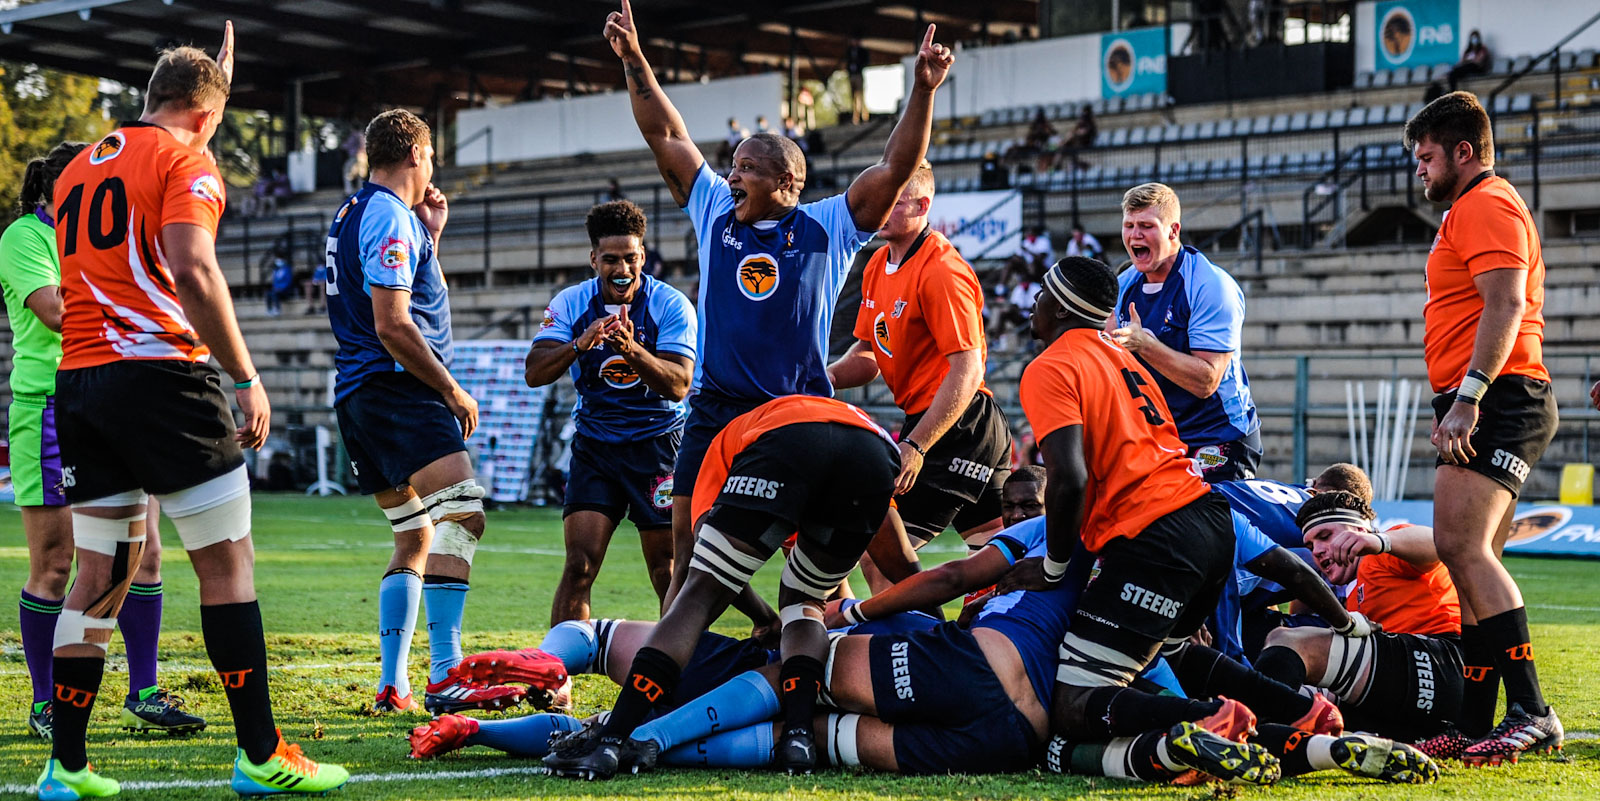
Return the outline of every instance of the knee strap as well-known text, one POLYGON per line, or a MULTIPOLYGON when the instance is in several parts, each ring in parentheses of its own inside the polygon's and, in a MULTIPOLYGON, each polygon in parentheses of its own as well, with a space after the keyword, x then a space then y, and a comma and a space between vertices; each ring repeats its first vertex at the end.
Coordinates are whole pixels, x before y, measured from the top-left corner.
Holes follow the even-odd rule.
POLYGON ((483 499, 487 493, 474 479, 467 479, 424 497, 421 501, 436 529, 429 548, 429 555, 453 556, 462 559, 470 566, 479 542, 478 537, 462 524, 483 514, 483 499))
POLYGON ((1325 673, 1317 685, 1330 690, 1341 699, 1357 704, 1366 697, 1364 691, 1361 698, 1353 697, 1353 691, 1359 679, 1367 670, 1374 657, 1371 645, 1373 637, 1352 638, 1335 634, 1331 637, 1325 673))
POLYGON ((1092 642, 1072 632, 1067 632, 1059 649, 1056 680, 1061 683, 1078 687, 1127 687, 1143 667, 1137 660, 1109 647, 1092 642))
POLYGON ((75 645, 90 645, 98 649, 103 655, 106 651, 116 623, 115 616, 101 617, 91 617, 79 610, 63 609, 56 622, 53 643, 54 649, 75 645))
POLYGON ((786 628, 792 623, 809 619, 815 621, 819 626, 823 624, 824 615, 821 608, 817 604, 804 602, 785 606, 779 610, 779 618, 781 626, 786 628))
POLYGON ((857 743, 857 726, 861 717, 859 714, 829 714, 826 721, 829 733, 829 747, 828 752, 829 760, 835 767, 855 767, 860 765, 857 743))
POLYGON ((91 516, 74 511, 72 515, 74 544, 77 548, 115 557, 122 548, 133 543, 139 543, 141 551, 146 537, 145 525, 135 525, 144 523, 147 517, 146 509, 142 505, 135 514, 121 518, 107 518, 91 516))
POLYGON ((854 564, 842 571, 831 572, 820 569, 805 551, 805 543, 802 542, 792 549, 781 576, 781 585, 812 599, 821 601, 826 599, 850 573, 854 568, 854 564))
POLYGON ((696 540, 690 565, 692 569, 707 573, 731 591, 740 592, 748 585, 757 571, 765 564, 766 560, 738 549, 723 533, 712 525, 702 525, 696 540))
POLYGON ((242 464, 239 468, 190 488, 158 496, 163 510, 172 521, 186 550, 195 551, 218 543, 239 541, 249 536, 251 528, 251 504, 248 473, 242 464))
POLYGON ((382 509, 393 530, 397 534, 421 529, 429 519, 426 508, 421 498, 414 496, 398 506, 382 509))

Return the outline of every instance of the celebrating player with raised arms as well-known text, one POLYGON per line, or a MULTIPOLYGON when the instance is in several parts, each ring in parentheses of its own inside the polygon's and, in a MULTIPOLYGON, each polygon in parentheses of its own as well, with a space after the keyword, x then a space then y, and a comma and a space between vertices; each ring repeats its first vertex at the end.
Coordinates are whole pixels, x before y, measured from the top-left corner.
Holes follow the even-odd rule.
POLYGON ((901 474, 896 486, 898 512, 916 545, 926 544, 953 523, 972 549, 980 549, 1000 526, 1000 496, 1009 465, 1011 442, 1010 426, 983 380, 987 350, 982 317, 983 291, 972 268, 943 235, 927 226, 935 189, 933 169, 925 161, 918 166, 879 233, 889 243, 872 256, 863 272, 861 304, 854 329, 857 340, 846 354, 827 369, 834 387, 862 386, 880 374, 906 417, 900 429, 901 474))
POLYGON ((117 795, 119 784, 96 773, 87 762, 85 735, 117 614, 133 583, 147 536, 147 500, 153 494, 173 524, 197 575, 201 634, 233 716, 237 741, 231 787, 240 794, 323 793, 343 785, 349 775, 341 766, 316 764, 277 733, 268 688, 266 647, 254 583, 250 485, 241 448, 263 444, 271 422, 268 400, 236 322, 227 284, 216 258, 215 235, 226 202, 221 177, 206 149, 222 120, 232 78, 233 38, 230 22, 216 60, 193 46, 162 51, 152 72, 140 121, 125 124, 77 156, 56 181, 54 216, 62 279, 62 362, 56 376, 56 419, 61 451, 61 482, 72 511, 78 571, 54 631, 54 728, 52 754, 38 780, 39 798, 56 801, 117 795), (212 359, 230 378, 245 424, 237 427, 212 359))
POLYGON ((646 217, 632 202, 621 200, 594 206, 585 220, 591 243, 590 261, 597 277, 561 291, 551 302, 526 360, 525 378, 530 386, 548 385, 569 369, 580 397, 573 413, 577 428, 562 515, 567 560, 552 605, 551 622, 589 618, 590 590, 618 522, 626 514, 639 530, 650 579, 658 597, 664 599, 672 572, 671 514, 673 491, 673 470, 686 412, 683 401, 691 386, 696 344, 696 317, 689 300, 673 287, 643 273, 646 217))
POLYGON ((373 495, 392 527, 396 546, 379 589, 381 672, 374 709, 381 712, 403 711, 414 705, 406 666, 420 597, 426 601, 431 662, 424 706, 433 713, 513 705, 523 698, 520 688, 465 686, 447 675, 461 657, 460 635, 471 564, 485 525, 482 500, 487 492, 475 480, 464 442, 477 426, 478 406, 449 373, 452 343, 446 282, 435 253, 449 213, 445 196, 432 185, 434 154, 428 125, 408 111, 397 109, 378 114, 365 129, 371 177, 336 213, 327 238, 327 307, 338 346, 334 411, 361 493, 373 495))
MULTIPOLYGON (((832 396, 826 369, 827 341, 836 299, 855 253, 882 225, 927 149, 934 95, 954 60, 950 50, 934 42, 934 25, 922 41, 904 114, 889 138, 882 161, 861 173, 843 194, 803 205, 798 200, 807 180, 804 155, 793 141, 773 133, 758 133, 737 146, 727 179, 720 178, 705 161, 647 63, 628 1, 620 9, 609 16, 603 33, 623 63, 634 117, 674 198, 690 217, 700 245, 699 346, 692 404, 674 472, 674 582, 667 600, 683 585, 694 540, 689 498, 710 441, 729 421, 771 399, 792 394, 832 396)), ((762 613, 747 597, 741 611, 762 613)))

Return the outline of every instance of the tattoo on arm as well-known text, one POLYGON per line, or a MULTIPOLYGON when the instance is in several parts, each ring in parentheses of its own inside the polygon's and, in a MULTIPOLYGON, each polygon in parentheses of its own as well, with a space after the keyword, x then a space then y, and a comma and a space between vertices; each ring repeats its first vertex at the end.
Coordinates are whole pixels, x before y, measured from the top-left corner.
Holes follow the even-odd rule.
POLYGON ((645 79, 645 72, 643 68, 633 62, 626 62, 624 66, 625 75, 634 85, 636 94, 642 99, 647 100, 653 96, 653 92, 645 79))
POLYGON ((672 190, 678 195, 686 199, 690 196, 690 191, 686 189, 682 181, 676 173, 668 172, 666 176, 667 181, 671 184, 672 190))

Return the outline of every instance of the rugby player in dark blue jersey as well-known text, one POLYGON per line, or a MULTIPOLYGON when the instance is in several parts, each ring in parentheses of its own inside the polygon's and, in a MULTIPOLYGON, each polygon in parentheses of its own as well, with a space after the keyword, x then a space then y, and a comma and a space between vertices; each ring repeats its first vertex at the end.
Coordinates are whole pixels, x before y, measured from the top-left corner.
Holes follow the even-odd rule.
POLYGON ((643 273, 646 217, 632 202, 621 200, 594 206, 585 221, 592 248, 589 261, 597 276, 558 293, 549 305, 526 360, 525 378, 529 386, 546 386, 569 370, 579 395, 573 414, 576 426, 563 514, 566 563, 552 603, 551 622, 589 618, 590 591, 616 527, 625 514, 638 528, 652 587, 664 599, 672 573, 671 519, 674 466, 686 413, 683 401, 690 389, 696 352, 696 317, 689 300, 673 287, 643 273))
MULTIPOLYGON (((934 94, 953 63, 953 52, 935 42, 932 24, 922 41, 904 114, 889 138, 882 161, 861 173, 843 194, 803 205, 798 201, 806 182, 805 157, 797 145, 781 135, 760 132, 738 145, 726 180, 708 166, 646 61, 628 1, 623 0, 620 11, 610 14, 603 33, 623 64, 634 117, 675 200, 690 216, 700 247, 699 344, 693 397, 674 473, 673 529, 676 558, 669 603, 684 581, 694 540, 689 499, 709 442, 729 421, 773 398, 796 394, 832 397, 826 369, 827 340, 837 296, 856 252, 879 229, 927 150, 934 94)), ((750 613, 753 594, 746 592, 741 610, 750 613)))
POLYGON ((336 212, 326 243, 327 309, 339 347, 336 355, 335 408, 340 431, 362 494, 373 495, 394 530, 395 548, 378 592, 381 671, 375 711, 402 711, 414 705, 406 667, 420 597, 426 599, 431 665, 424 706, 434 713, 470 708, 498 708, 520 702, 522 690, 509 687, 469 687, 447 676, 461 657, 460 634, 471 563, 485 524, 482 500, 487 493, 477 482, 464 443, 478 424, 478 404, 450 375, 452 341, 446 283, 435 253, 449 213, 445 196, 431 184, 434 156, 429 126, 410 112, 397 109, 378 114, 365 129, 371 179, 336 212))

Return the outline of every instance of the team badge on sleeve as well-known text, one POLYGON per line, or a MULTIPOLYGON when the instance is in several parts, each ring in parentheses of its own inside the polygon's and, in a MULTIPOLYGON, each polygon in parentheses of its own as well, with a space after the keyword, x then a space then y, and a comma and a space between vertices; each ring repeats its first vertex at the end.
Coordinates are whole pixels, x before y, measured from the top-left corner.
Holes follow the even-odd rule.
POLYGON ((748 256, 740 262, 737 272, 738 285, 741 292, 747 298, 757 301, 765 300, 774 293, 779 283, 779 272, 776 260, 768 254, 759 253, 748 256))
POLYGON ((384 267, 397 270, 409 267, 411 260, 411 248, 407 242, 398 238, 390 238, 384 245, 381 252, 381 262, 384 267))
POLYGON ((541 330, 547 329, 557 324, 558 317, 553 308, 547 307, 544 311, 543 319, 540 326, 541 330))
POLYGON ((223 194, 220 182, 216 176, 211 174, 203 174, 194 179, 189 190, 191 194, 207 202, 220 203, 223 198, 223 194))

